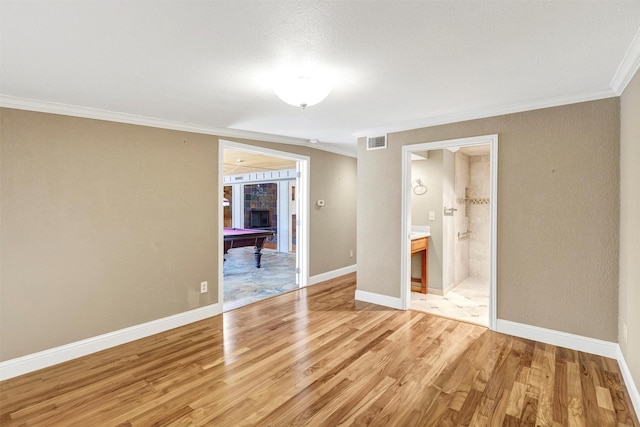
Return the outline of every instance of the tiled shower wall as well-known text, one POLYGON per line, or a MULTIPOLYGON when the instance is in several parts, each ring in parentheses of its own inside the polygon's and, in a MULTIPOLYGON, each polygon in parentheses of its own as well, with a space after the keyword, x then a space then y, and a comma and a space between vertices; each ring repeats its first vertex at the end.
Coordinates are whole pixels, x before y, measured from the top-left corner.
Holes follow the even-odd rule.
POLYGON ((454 283, 457 284, 469 276, 469 258, 470 242, 468 238, 460 239, 456 236, 458 232, 462 233, 469 229, 469 220, 466 210, 466 203, 462 200, 465 196, 465 191, 469 186, 469 156, 458 150, 455 154, 455 177, 456 209, 458 209, 454 216, 454 283))
POLYGON ((455 186, 457 211, 455 217, 455 242, 454 246, 455 258, 454 280, 456 285, 469 276, 489 279, 490 236, 489 232, 490 218, 490 167, 490 156, 469 156, 459 151, 455 154, 455 186), (467 238, 458 238, 458 234, 466 231, 470 231, 467 238))
POLYGON ((490 269, 490 206, 489 202, 490 188, 490 159, 487 154, 486 156, 469 157, 469 171, 470 181, 468 197, 472 199, 468 204, 470 227, 471 232, 470 236, 469 259, 469 274, 475 277, 488 278, 490 269))

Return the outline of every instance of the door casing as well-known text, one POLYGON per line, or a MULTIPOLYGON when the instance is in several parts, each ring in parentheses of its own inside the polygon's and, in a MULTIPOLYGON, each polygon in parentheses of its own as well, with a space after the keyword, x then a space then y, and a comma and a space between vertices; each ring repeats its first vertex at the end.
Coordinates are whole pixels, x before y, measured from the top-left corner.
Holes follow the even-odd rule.
POLYGON ((438 141, 402 146, 402 187, 401 216, 402 220, 401 233, 401 295, 401 307, 406 310, 409 308, 411 299, 411 253, 410 249, 411 213, 411 153, 432 150, 489 144, 490 148, 490 249, 489 308, 489 314, 488 325, 491 330, 496 330, 497 310, 497 212, 498 200, 497 196, 498 174, 498 134, 438 141))
MULTIPOLYGON (((296 182, 297 239, 296 256, 296 282, 299 288, 307 287, 309 276, 309 220, 309 170, 310 157, 272 149, 220 139, 219 143, 218 188, 219 195, 217 200, 222 200, 224 196, 223 167, 224 149, 229 148, 271 156, 295 160, 297 173, 296 182)), ((224 291, 223 280, 223 239, 219 239, 218 280, 218 303, 222 312, 224 291)), ((218 215, 219 221, 218 228, 222 233, 223 225, 223 206, 220 202, 218 215)))

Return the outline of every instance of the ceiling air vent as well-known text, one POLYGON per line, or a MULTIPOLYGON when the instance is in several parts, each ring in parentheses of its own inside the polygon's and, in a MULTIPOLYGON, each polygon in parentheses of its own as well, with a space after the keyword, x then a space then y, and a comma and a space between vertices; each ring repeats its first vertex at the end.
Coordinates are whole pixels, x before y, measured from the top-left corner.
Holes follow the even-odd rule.
POLYGON ((367 150, 387 149, 386 139, 386 136, 378 136, 376 137, 368 137, 367 142, 367 150))

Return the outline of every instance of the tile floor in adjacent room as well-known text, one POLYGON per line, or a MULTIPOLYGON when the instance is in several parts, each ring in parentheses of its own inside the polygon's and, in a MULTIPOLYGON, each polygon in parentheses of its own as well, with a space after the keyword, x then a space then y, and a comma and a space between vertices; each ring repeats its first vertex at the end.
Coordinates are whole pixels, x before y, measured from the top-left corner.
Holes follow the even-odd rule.
POLYGON ((468 277, 451 290, 444 296, 440 296, 430 293, 424 294, 412 292, 410 308, 412 309, 486 326, 488 325, 488 312, 489 290, 488 279, 476 277, 468 277))
POLYGON ((227 311, 270 297, 299 288, 295 282, 296 253, 284 253, 268 249, 262 249, 261 268, 255 268, 254 251, 252 247, 233 248, 225 256, 223 280, 224 291, 223 310, 227 311))

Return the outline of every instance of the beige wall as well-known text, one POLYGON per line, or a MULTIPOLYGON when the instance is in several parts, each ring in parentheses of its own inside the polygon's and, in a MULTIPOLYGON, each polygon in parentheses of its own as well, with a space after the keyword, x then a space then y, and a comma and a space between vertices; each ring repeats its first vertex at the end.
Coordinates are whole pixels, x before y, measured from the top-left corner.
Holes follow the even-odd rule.
POLYGON ((620 284, 619 307, 620 311, 619 332, 620 345, 626 361, 636 384, 640 384, 640 245, 640 169, 638 163, 640 159, 640 72, 636 74, 625 90, 621 98, 621 129, 620 202, 620 284), (623 328, 627 325, 628 339, 625 343, 623 328))
POLYGON ((389 134, 387 150, 367 151, 364 137, 358 141, 358 290, 400 297, 401 171, 401 153, 403 145, 499 133, 498 208, 498 296, 498 318, 610 341, 617 341, 619 220, 619 147, 620 141, 619 98, 595 101, 389 134))
MULTIPOLYGON (((433 150, 428 153, 429 157, 427 160, 415 160, 411 162, 411 181, 419 179, 427 186, 428 190, 425 194, 417 195, 412 192, 411 197, 412 225, 419 226, 429 226, 431 235, 429 239, 428 262, 428 285, 429 291, 435 291, 442 295, 443 285, 443 170, 443 150, 433 150), (435 213, 435 220, 429 220, 428 213, 432 211, 435 213)), ((411 269, 412 267, 411 277, 420 278, 422 271, 422 253, 412 254, 411 269)))
POLYGON ((214 137, 78 118, 6 109, 1 112, 1 277, 0 336, 2 360, 31 353, 170 315, 216 302, 217 291, 201 295, 198 290, 199 282, 206 280, 213 285, 217 279, 217 141, 214 137))
MULTIPOLYGON (((72 117, 0 108, 0 191, 0 360, 6 360, 135 325, 217 302, 218 219, 218 137, 72 117), (209 293, 200 295, 198 286, 203 279, 209 281, 209 293)), ((318 212, 311 209, 310 228, 310 274, 314 275, 354 264, 356 258, 349 258, 348 251, 355 248, 355 159, 303 147, 275 144, 255 143, 280 150, 309 155, 311 159, 311 198, 326 198, 328 210, 318 212)))
POLYGON ((356 196, 357 177, 356 159, 325 152, 317 152, 312 161, 310 179, 312 186, 310 193, 310 221, 312 225, 310 232, 310 249, 310 277, 331 270, 356 264, 356 223, 357 219, 356 196), (315 204, 318 199, 325 199, 325 205, 321 208, 315 204), (354 254, 350 258, 350 250, 354 254))

